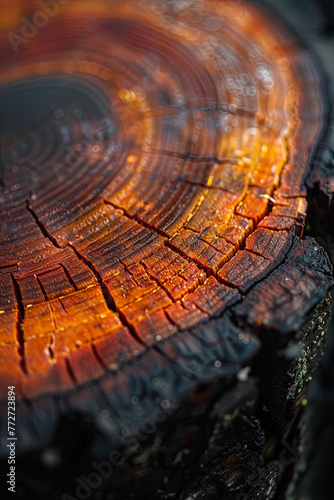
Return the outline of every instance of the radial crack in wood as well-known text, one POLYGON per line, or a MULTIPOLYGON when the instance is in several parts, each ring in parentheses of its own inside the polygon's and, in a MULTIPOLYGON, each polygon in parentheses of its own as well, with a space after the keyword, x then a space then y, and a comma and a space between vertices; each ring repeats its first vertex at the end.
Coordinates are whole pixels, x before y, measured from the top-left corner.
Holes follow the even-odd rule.
MULTIPOLYGON (((75 457, 79 469, 88 473, 91 462, 122 451, 122 462, 100 488, 103 495, 121 499, 139 489, 138 498, 165 498, 169 493, 178 495, 190 476, 196 459, 207 448, 203 468, 213 459, 217 434, 220 448, 229 442, 226 463, 214 472, 223 486, 209 486, 209 473, 191 488, 190 496, 205 487, 228 494, 251 483, 246 469, 263 466, 259 455, 270 432, 280 433, 294 412, 283 398, 295 401, 297 384, 320 357, 322 341, 311 325, 315 308, 327 319, 328 291, 332 285, 332 269, 325 251, 311 238, 303 238, 307 209, 307 186, 318 181, 327 193, 333 177, 320 163, 317 147, 327 128, 326 98, 318 82, 317 66, 292 33, 252 3, 207 0, 167 1, 100 0, 96 3, 73 0, 48 19, 48 25, 23 42, 10 36, 0 43, 0 99, 2 104, 0 186, 0 366, 2 409, 10 385, 16 387, 18 450, 22 457, 23 490, 39 498, 64 474, 61 492, 75 489, 74 480, 68 477, 69 457, 75 457), (48 469, 49 449, 56 450, 55 475, 48 474, 41 488, 24 479, 32 456, 38 471, 48 469), (302 370, 290 354, 300 343, 309 349, 315 341, 317 347, 302 370), (242 438, 230 442, 227 429, 233 420, 231 436, 238 425, 242 438), (82 430, 81 437, 68 438, 74 428, 82 430), (139 450, 131 450, 131 439, 140 440, 139 450), (269 418, 258 410, 269 405, 269 418), (273 402, 272 387, 279 400, 273 402), (85 459, 80 451, 89 449, 85 459)), ((17 1, 17 9, 0 26, 1 33, 18 30, 22 16, 17 1)), ((279 481, 279 475, 271 468, 260 473, 266 488, 279 481)), ((33 0, 26 2, 33 13, 39 8, 33 0)))

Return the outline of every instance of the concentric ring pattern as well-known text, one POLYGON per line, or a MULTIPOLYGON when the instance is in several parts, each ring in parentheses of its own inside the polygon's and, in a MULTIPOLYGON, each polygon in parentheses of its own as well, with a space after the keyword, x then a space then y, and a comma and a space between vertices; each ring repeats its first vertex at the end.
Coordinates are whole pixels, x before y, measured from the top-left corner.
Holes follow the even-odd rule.
POLYGON ((263 277, 287 243, 292 226, 301 233, 306 209, 304 178, 312 148, 321 128, 322 110, 311 63, 292 38, 281 39, 280 32, 252 7, 241 1, 145 0, 100 3, 96 10, 84 2, 65 5, 35 36, 14 50, 8 41, 0 47, 1 73, 0 97, 5 109, 1 135, 2 174, 0 195, 1 371, 11 385, 14 377, 23 398, 30 398, 46 392, 60 392, 98 377, 167 338, 220 314, 240 292, 263 277))

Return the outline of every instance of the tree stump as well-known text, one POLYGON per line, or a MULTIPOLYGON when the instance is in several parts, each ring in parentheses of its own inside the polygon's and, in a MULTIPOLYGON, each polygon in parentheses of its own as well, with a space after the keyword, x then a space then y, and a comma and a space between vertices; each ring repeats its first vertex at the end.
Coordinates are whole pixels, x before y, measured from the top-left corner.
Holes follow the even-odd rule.
MULTIPOLYGON (((313 238, 303 236, 307 211, 307 187, 315 180, 314 159, 328 128, 328 96, 318 80, 325 76, 295 35, 267 13, 251 4, 234 1, 102 1, 55 3, 47 11, 32 1, 24 19, 19 8, 1 29, 1 87, 0 296, 2 435, 7 437, 7 387, 16 386, 17 491, 40 498, 86 498, 98 492, 102 498, 181 498, 233 498, 252 487, 260 499, 277 489, 283 473, 265 465, 295 415, 296 397, 300 405, 306 380, 321 355, 333 271, 323 248, 313 238), (213 463, 222 449, 223 455, 212 483, 205 476, 181 493, 195 473, 213 463), (260 471, 261 485, 254 488, 253 468, 260 471), (314 325, 314 313, 324 320, 320 329, 314 325)), ((2 459, 7 460, 8 450, 2 447, 2 459)))

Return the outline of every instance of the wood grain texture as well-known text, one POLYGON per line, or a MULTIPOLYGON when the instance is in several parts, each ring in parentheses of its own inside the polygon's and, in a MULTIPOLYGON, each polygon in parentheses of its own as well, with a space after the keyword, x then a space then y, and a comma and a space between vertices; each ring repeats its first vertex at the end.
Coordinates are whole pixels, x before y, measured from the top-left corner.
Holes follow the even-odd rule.
MULTIPOLYGON (((167 401, 178 408, 201 386, 220 379, 220 391, 232 387, 237 373, 260 350, 259 336, 270 336, 283 346, 300 331, 309 313, 324 298, 332 283, 332 270, 325 251, 312 239, 303 237, 307 205, 306 177, 310 175, 313 156, 325 128, 325 101, 312 60, 294 36, 250 4, 241 2, 188 0, 185 5, 174 2, 101 2, 96 6, 85 2, 68 4, 30 39, 13 47, 7 39, 0 47, 1 74, 0 98, 5 109, 1 138, 2 175, 0 199, 0 370, 2 398, 6 397, 8 385, 15 385, 19 395, 20 445, 24 451, 49 442, 63 414, 90 411, 97 426, 101 409, 107 407, 112 416, 106 434, 116 450, 124 426, 131 428, 167 401)), ((191 408, 201 407, 204 397, 195 396, 191 408)), ((232 390, 231 398, 236 404, 242 397, 232 390)))

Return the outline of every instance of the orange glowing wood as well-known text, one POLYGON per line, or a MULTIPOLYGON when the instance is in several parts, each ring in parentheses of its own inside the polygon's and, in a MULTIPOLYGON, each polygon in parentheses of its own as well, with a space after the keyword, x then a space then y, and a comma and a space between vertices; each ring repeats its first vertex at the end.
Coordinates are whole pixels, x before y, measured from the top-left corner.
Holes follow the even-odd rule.
MULTIPOLYGON (((247 319, 250 329, 285 328, 283 319, 288 317, 292 330, 301 320, 300 315, 325 295, 329 282, 330 268, 313 266, 311 255, 324 255, 314 242, 301 240, 307 208, 305 180, 312 152, 323 126, 322 103, 314 71, 306 53, 288 36, 283 40, 279 30, 248 4, 207 0, 200 11, 192 1, 190 10, 178 10, 176 2, 162 3, 164 9, 159 13, 147 2, 102 3, 90 26, 85 18, 95 6, 74 2, 63 9, 27 43, 16 45, 16 54, 7 39, 0 48, 1 90, 8 101, 17 81, 22 98, 24 118, 16 131, 1 138, 4 161, 0 210, 0 324, 1 388, 16 384, 21 398, 30 399, 46 394, 60 394, 102 377, 106 372, 116 374, 127 362, 143 373, 150 346, 163 351, 190 372, 179 347, 197 354, 192 328, 208 324, 238 302, 238 315, 247 319), (25 107, 28 102, 42 102, 44 93, 54 96, 44 110, 29 121, 25 107), (297 282, 303 291, 295 298, 297 282)), ((254 337, 247 336, 248 356, 258 348, 254 337)), ((218 335, 214 350, 225 340, 218 335)), ((207 363, 214 366, 218 350, 207 363)), ((219 364, 214 373, 219 376, 219 364)))

